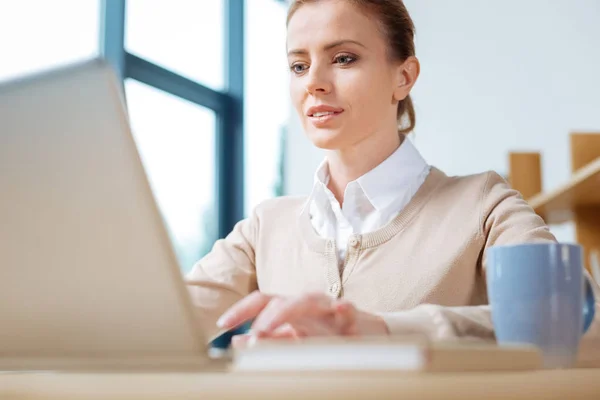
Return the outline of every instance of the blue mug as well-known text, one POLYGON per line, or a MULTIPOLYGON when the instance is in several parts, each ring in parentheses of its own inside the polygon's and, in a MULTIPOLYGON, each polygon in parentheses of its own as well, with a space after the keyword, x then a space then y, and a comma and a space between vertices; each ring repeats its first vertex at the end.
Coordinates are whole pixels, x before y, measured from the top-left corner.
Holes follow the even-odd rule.
POLYGON ((571 368, 576 362, 580 340, 591 324, 594 317, 595 301, 591 284, 584 272, 582 247, 578 245, 554 243, 534 243, 490 247, 487 257, 487 286, 496 338, 499 345, 520 343, 536 345, 540 350, 545 368, 571 368))

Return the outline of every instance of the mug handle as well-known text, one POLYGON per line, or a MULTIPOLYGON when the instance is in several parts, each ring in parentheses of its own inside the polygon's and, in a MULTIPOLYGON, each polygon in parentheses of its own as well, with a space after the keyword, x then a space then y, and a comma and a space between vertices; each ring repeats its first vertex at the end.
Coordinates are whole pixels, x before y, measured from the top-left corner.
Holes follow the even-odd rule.
POLYGON ((589 277, 585 276, 585 298, 583 310, 584 323, 583 329, 583 333, 587 332, 587 331, 591 325, 595 315, 595 298, 594 293, 591 282, 589 277))

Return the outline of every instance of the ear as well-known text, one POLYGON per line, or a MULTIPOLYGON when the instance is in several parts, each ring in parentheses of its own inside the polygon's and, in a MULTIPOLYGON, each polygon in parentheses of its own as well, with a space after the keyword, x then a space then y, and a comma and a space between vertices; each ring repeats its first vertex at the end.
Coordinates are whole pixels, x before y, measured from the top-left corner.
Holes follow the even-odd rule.
POLYGON ((401 64, 397 67, 396 78, 396 86, 393 95, 395 102, 399 102, 405 99, 409 95, 412 88, 416 82, 420 73, 420 64, 417 58, 413 56, 410 56, 401 64))

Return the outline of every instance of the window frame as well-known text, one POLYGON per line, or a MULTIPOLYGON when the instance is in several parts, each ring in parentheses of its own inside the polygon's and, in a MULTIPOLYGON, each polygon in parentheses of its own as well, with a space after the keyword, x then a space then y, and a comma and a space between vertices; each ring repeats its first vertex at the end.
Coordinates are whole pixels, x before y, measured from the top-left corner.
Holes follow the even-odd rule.
POLYGON ((209 109, 215 112, 217 124, 216 139, 215 194, 218 219, 217 238, 223 238, 229 234, 237 222, 244 218, 244 125, 243 116, 244 94, 244 11, 245 1, 235 0, 225 0, 224 26, 225 47, 225 87, 222 91, 213 89, 132 54, 125 49, 126 11, 126 0, 101 0, 99 49, 101 56, 112 65, 121 82, 129 78, 140 82, 209 109))

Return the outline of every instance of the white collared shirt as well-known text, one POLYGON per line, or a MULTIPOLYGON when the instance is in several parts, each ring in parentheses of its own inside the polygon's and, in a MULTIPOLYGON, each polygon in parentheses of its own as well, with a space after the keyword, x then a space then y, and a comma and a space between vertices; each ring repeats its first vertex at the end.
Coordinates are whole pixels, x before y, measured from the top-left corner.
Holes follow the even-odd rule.
POLYGON ((354 234, 362 234, 374 231, 386 225, 407 205, 424 181, 429 173, 430 167, 419 153, 410 140, 406 138, 398 149, 378 166, 357 179, 348 183, 344 195, 344 201, 341 208, 332 192, 328 189, 329 177, 329 170, 327 160, 323 161, 315 173, 315 181, 310 199, 310 214, 313 227, 321 237, 335 238, 340 264, 345 259, 348 238, 354 234))

